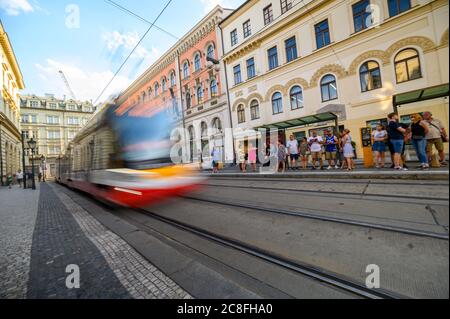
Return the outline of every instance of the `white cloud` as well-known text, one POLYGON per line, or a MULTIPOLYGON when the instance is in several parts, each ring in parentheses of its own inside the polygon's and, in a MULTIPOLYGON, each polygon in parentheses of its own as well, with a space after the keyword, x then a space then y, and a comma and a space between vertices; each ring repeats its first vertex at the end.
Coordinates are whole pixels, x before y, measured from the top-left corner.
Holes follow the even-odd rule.
POLYGON ((225 8, 234 8, 241 4, 244 0, 200 0, 200 1, 204 7, 204 11, 207 13, 209 12, 218 5, 219 5, 225 8))
POLYGON ((33 7, 32 6, 28 1, 29 0, 0 0, 0 9, 4 10, 5 11, 7 15, 13 16, 17 16, 18 15, 22 12, 30 12, 34 11, 33 7))
MULTIPOLYGON (((95 101, 100 93, 113 76, 113 71, 91 72, 85 71, 77 66, 63 63, 52 59, 47 59, 44 65, 36 64, 39 77, 43 81, 42 85, 45 92, 52 93, 58 96, 66 95, 70 99, 70 95, 59 73, 59 69, 63 71, 72 89, 79 100, 91 100, 95 101)), ((131 80, 126 77, 118 75, 100 99, 100 102, 105 100, 111 95, 119 93, 125 89, 130 85, 131 80)))
MULTIPOLYGON (((124 52, 124 55, 128 55, 131 50, 136 46, 140 38, 137 32, 120 33, 119 31, 114 31, 112 32, 107 32, 103 34, 103 38, 109 51, 113 53, 117 52, 119 48, 123 47, 128 52, 124 52)), ((155 58, 159 56, 159 49, 152 47, 151 51, 149 51, 145 48, 143 46, 139 45, 131 57, 134 58, 141 58, 150 60, 155 58)))

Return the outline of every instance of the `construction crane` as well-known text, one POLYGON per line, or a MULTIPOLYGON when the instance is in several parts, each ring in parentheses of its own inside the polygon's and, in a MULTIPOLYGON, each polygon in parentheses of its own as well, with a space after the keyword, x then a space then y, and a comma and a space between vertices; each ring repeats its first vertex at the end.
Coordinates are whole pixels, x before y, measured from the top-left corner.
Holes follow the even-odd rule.
POLYGON ((62 70, 59 71, 59 72, 65 84, 67 89, 71 95, 71 96, 73 100, 77 100, 77 99, 73 91, 70 86, 68 81, 62 70))

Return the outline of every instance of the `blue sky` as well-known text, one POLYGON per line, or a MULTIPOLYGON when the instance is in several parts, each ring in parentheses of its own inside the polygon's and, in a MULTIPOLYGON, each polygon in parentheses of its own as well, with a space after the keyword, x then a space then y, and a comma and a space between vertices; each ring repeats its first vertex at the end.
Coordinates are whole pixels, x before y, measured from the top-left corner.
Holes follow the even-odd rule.
MULTIPOLYGON (((146 23, 114 7, 105 0, 84 0, 74 1, 52 0, 0 0, 0 17, 11 41, 24 77, 26 88, 22 93, 32 93, 40 95, 51 92, 59 97, 69 94, 58 72, 60 70, 64 71, 77 98, 84 100, 95 100, 142 35, 149 28, 146 23)), ((158 30, 153 28, 121 72, 101 99, 106 99, 110 94, 119 92, 125 88, 169 48, 177 41, 177 40, 158 30)), ((180 37, 191 28, 211 9, 217 4, 230 8, 236 8, 245 0, 174 0, 158 21, 156 25, 180 37)), ((113 0, 150 21, 154 20, 165 5, 168 0, 113 0)))

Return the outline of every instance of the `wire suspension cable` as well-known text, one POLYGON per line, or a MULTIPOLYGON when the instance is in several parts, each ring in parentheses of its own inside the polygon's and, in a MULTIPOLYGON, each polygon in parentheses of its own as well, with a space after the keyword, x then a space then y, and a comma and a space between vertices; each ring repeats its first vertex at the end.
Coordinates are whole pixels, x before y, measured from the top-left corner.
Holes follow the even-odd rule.
POLYGON ((119 73, 132 55, 142 42, 143 40, 146 36, 151 30, 155 24, 159 19, 168 7, 171 4, 172 0, 168 0, 165 6, 164 7, 144 34, 140 39, 136 45, 124 61, 111 79, 106 86, 102 91, 95 101, 94 104, 96 104, 119 73))

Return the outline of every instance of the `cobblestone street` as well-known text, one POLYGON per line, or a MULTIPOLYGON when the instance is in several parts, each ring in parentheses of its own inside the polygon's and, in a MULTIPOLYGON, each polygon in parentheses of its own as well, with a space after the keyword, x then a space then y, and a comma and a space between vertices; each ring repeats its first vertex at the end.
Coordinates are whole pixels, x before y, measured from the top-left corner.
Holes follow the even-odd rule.
POLYGON ((147 261, 125 242, 116 235, 109 231, 70 199, 66 194, 54 191, 54 185, 50 184, 40 184, 38 191, 24 190, 17 188, 0 190, 1 251, 0 268, 0 297, 11 299, 21 298, 44 299, 50 298, 79 299, 113 298, 118 299, 170 299, 191 298, 187 293, 147 261), (80 271, 80 289, 68 289, 66 285, 66 267, 70 265, 77 265, 80 271))

